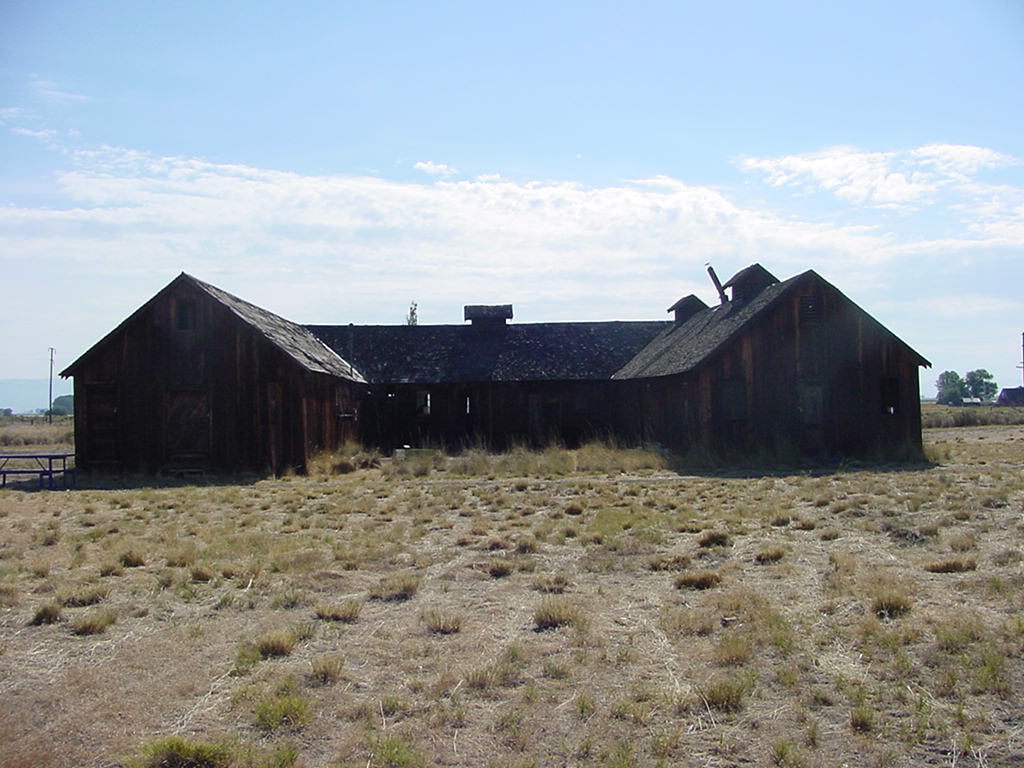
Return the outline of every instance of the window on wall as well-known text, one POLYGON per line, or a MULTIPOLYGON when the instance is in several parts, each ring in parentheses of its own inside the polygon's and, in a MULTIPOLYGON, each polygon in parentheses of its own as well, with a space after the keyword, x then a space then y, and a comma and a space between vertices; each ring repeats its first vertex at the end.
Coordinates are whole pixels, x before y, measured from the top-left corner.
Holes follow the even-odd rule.
POLYGON ((880 397, 882 414, 886 415, 897 415, 900 409, 899 394, 899 380, 894 377, 886 377, 881 379, 880 385, 881 389, 880 397))
POLYGON ((420 390, 416 392, 416 412, 418 416, 427 417, 431 415, 431 392, 424 390, 420 390))

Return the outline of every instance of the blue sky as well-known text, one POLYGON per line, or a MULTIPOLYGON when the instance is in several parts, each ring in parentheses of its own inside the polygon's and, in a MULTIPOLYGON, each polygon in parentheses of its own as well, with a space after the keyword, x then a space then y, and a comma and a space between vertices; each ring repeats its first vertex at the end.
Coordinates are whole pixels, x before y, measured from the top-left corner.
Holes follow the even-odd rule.
POLYGON ((813 267, 934 363, 922 378, 927 396, 939 371, 988 368, 1003 386, 1019 385, 1024 306, 1024 4, 1011 0, 960 2, 518 2, 60 2, 7 0, 0 8, 0 258, 5 346, 0 379, 45 377, 50 345, 65 366, 183 270, 298 322, 400 323, 413 300, 423 323, 459 323, 464 303, 512 302, 519 321, 663 318, 673 301, 690 292, 715 300, 703 266, 710 261, 723 278, 756 260, 782 279, 813 267))

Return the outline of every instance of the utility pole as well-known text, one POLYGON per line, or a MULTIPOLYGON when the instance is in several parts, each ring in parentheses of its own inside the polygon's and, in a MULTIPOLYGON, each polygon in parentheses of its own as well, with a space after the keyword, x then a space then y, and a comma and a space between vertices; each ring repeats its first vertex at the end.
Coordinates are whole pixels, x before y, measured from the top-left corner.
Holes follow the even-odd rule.
POLYGON ((55 349, 50 346, 49 351, 50 358, 49 363, 49 397, 47 411, 48 423, 52 424, 53 408, 53 380, 54 358, 55 349))
POLYGON ((1021 364, 1018 364, 1017 367, 1022 369, 1022 385, 1024 385, 1024 333, 1022 333, 1022 360, 1021 364))

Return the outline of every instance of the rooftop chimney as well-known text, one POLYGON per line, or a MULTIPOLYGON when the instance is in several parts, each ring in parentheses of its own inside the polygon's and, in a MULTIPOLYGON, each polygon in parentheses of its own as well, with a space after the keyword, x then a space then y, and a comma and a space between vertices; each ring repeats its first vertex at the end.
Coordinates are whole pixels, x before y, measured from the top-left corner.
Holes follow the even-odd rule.
POLYGON ((469 320, 476 327, 497 327, 504 326, 507 320, 513 318, 513 309, 511 304, 503 305, 464 305, 464 320, 469 320))

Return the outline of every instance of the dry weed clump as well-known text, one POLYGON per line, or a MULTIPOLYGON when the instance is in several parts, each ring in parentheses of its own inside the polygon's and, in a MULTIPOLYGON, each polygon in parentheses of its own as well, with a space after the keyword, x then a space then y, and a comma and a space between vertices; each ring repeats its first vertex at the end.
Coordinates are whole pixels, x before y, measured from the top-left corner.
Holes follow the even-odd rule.
POLYGON ((566 626, 582 627, 584 620, 584 615, 581 607, 574 601, 562 596, 552 596, 543 599, 534 610, 533 619, 536 629, 540 631, 566 626))
POLYGON ((718 586, 721 581, 721 576, 719 572, 711 570, 696 570, 680 574, 676 579, 674 583, 676 589, 682 589, 705 590, 718 586))
POLYGON ((106 599, 109 593, 109 589, 104 586, 81 585, 77 587, 71 587, 58 592, 57 599, 60 604, 66 607, 82 607, 94 605, 106 599))
POLYGON ((72 621, 72 630, 73 634, 83 636, 101 634, 105 632, 107 628, 115 622, 117 613, 112 610, 99 610, 76 617, 72 621))
POLYGON ((31 625, 41 625, 57 623, 63 619, 61 605, 55 602, 48 602, 40 606, 34 614, 30 622, 31 625))
POLYGON ((535 590, 546 593, 559 594, 565 592, 570 583, 569 578, 563 574, 557 573, 553 574, 545 574, 540 576, 534 581, 533 586, 535 590))
POLYGON ((881 587, 876 590, 871 603, 871 610, 879 619, 894 619, 899 618, 909 613, 913 605, 913 601, 909 595, 899 587, 894 585, 881 587))
POLYGON ((973 559, 963 559, 953 558, 945 560, 935 561, 927 563, 923 566, 924 570, 933 573, 960 573, 970 571, 974 571, 977 567, 977 562, 973 559))
POLYGON ((743 707, 745 698, 752 688, 749 679, 737 676, 725 676, 713 678, 697 689, 697 693, 706 707, 720 712, 731 713, 740 711, 743 707))
POLYGON ((418 590, 420 585, 420 579, 415 573, 403 572, 388 575, 381 579, 379 583, 370 589, 369 594, 370 599, 384 601, 404 601, 412 598, 418 590))
POLYGON ((295 647, 298 639, 296 634, 290 631, 274 630, 265 633, 258 638, 255 645, 257 651, 262 658, 277 657, 289 655, 295 647))
POLYGON ((342 655, 337 653, 319 655, 311 660, 310 679, 314 684, 323 685, 333 684, 342 678, 344 671, 344 660, 342 655))
POLYGON ((708 531, 703 534, 698 541, 698 545, 703 548, 720 547, 725 547, 731 545, 730 537, 725 532, 717 531, 708 531))
POLYGON ((690 567, 691 559, 689 555, 684 553, 659 553, 651 556, 648 560, 648 567, 653 571, 683 571, 690 567))
POLYGON ((320 620, 348 623, 352 623, 357 620, 362 610, 364 604, 361 600, 349 599, 339 603, 318 603, 315 608, 315 614, 320 620))
POLYGON ((128 549, 121 553, 118 559, 121 565, 125 567, 139 567, 145 565, 145 558, 141 553, 134 549, 128 549))
POLYGON ((776 563, 782 560, 786 554, 786 550, 780 546, 771 546, 760 550, 755 556, 754 561, 760 565, 764 565, 776 563))
POLYGON ((456 633, 460 631, 462 626, 462 617, 456 614, 448 613, 437 610, 429 610, 423 614, 423 621, 429 632, 434 634, 447 635, 456 633))

